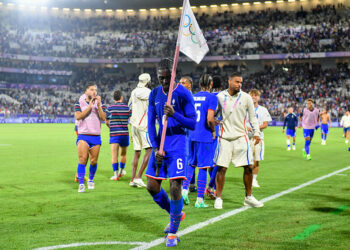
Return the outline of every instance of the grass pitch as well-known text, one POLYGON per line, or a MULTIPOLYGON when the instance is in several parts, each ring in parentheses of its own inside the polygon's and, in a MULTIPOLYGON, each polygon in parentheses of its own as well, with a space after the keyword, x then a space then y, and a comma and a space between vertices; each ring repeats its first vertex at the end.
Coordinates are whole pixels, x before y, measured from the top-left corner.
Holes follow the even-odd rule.
MULTIPOLYGON (((102 137, 103 141, 95 180, 96 189, 82 194, 77 192, 78 184, 73 182, 77 166, 76 139, 72 124, 1 124, 0 132, 0 249, 27 249, 73 243, 118 241, 127 242, 148 242, 163 236, 162 230, 169 220, 169 216, 155 204, 145 189, 132 188, 128 186, 130 178, 133 153, 132 144, 128 150, 127 175, 117 183, 108 179, 112 176, 111 156, 107 128, 103 127, 102 137)), ((182 237, 178 248, 185 249, 350 249, 350 170, 339 174, 269 202, 262 209, 250 209, 182 237), (309 231, 311 225, 319 225, 314 233, 309 231)), ((253 190, 254 196, 259 199, 266 197, 345 167, 350 166, 350 156, 343 138, 341 129, 331 128, 326 146, 321 146, 320 130, 316 132, 311 147, 312 161, 306 161, 302 156, 303 140, 301 130, 297 131, 297 150, 287 152, 285 138, 280 127, 270 127, 265 132, 265 161, 261 162, 261 171, 258 178, 261 188, 253 190)), ((196 194, 190 194, 191 205, 183 207, 187 215, 179 230, 243 206, 244 190, 242 180, 242 170, 231 167, 228 171, 223 197, 224 209, 220 211, 213 208, 213 201, 207 200, 210 207, 206 209, 196 209, 194 205, 196 194)), ((78 246, 74 249, 129 249, 136 246, 128 245, 78 246)), ((166 180, 163 185, 168 192, 169 186, 166 180)), ((154 248, 164 248, 164 243, 154 248)))

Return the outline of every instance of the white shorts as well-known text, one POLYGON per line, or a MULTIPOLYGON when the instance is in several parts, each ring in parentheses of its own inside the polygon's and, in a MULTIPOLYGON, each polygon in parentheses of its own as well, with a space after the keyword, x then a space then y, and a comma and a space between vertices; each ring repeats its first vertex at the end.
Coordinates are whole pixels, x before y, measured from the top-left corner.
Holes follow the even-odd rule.
POLYGON ((251 147, 253 150, 253 160, 256 161, 260 161, 264 160, 264 153, 265 149, 264 146, 265 148, 264 142, 263 140, 259 140, 261 141, 256 145, 254 145, 254 141, 252 139, 251 142, 251 147))
POLYGON ((150 148, 152 147, 150 141, 148 134, 149 133, 145 131, 132 126, 132 130, 133 146, 135 151, 140 151, 143 149, 150 148))
POLYGON ((249 136, 243 136, 239 138, 231 141, 220 138, 218 144, 216 151, 214 160, 217 166, 220 166, 228 168, 231 162, 233 163, 235 167, 239 167, 243 166, 252 165, 253 161, 252 151, 248 137, 249 136))

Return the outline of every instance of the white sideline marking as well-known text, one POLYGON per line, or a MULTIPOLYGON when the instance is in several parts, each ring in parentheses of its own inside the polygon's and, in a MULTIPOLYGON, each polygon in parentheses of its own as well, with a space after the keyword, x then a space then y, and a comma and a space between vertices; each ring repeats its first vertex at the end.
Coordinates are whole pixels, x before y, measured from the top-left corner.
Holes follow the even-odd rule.
POLYGON ((60 245, 47 247, 37 248, 33 250, 45 250, 58 249, 74 247, 86 246, 99 245, 141 245, 148 244, 145 242, 125 242, 115 241, 112 241, 108 242, 94 242, 80 243, 76 243, 60 245))
MULTIPOLYGON (((225 213, 219 216, 210 219, 200 223, 193 225, 182 230, 177 233, 178 236, 182 236, 190 233, 209 225, 222 220, 239 213, 247 210, 252 207, 244 206, 225 213)), ((280 197, 298 190, 315 183, 350 169, 350 166, 347 167, 323 176, 307 182, 298 186, 294 187, 273 195, 260 200, 260 201, 265 203, 272 200, 276 199, 280 197)), ((133 250, 142 250, 151 248, 161 244, 161 243, 165 242, 165 238, 160 238, 140 246, 132 249, 133 250)))
MULTIPOLYGON (((117 241, 103 242, 98 242, 76 243, 61 245, 47 247, 37 248, 33 250, 46 250, 66 248, 75 247, 85 246, 100 245, 139 245, 131 250, 142 250, 151 248, 161 244, 166 240, 162 237, 150 242, 121 242, 117 241)), ((239 213, 247 210, 252 208, 248 206, 244 206, 237 209, 232 210, 221 215, 188 227, 182 230, 177 233, 178 236, 182 236, 190 233, 200 229, 214 223, 222 220, 239 213)), ((338 174, 347 170, 350 170, 350 166, 347 167, 323 176, 307 182, 298 186, 294 187, 273 195, 260 200, 265 203, 272 200, 276 199, 280 197, 298 190, 315 183, 330 177, 338 174)))

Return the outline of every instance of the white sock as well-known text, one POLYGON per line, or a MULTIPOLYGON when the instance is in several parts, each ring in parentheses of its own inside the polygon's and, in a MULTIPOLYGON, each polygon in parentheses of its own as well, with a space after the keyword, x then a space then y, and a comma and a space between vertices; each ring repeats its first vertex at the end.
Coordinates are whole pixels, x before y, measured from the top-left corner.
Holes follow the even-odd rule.
POLYGON ((256 181, 257 177, 257 174, 253 174, 253 181, 256 181))
POLYGON ((197 197, 197 201, 200 203, 203 203, 204 202, 203 198, 199 197, 197 197))
POLYGON ((118 170, 117 170, 115 171, 114 172, 115 176, 118 176, 118 170))
POLYGON ((251 194, 250 196, 246 196, 246 198, 250 199, 252 196, 251 194))
POLYGON ((290 146, 290 141, 291 140, 287 139, 287 144, 289 148, 290 146))

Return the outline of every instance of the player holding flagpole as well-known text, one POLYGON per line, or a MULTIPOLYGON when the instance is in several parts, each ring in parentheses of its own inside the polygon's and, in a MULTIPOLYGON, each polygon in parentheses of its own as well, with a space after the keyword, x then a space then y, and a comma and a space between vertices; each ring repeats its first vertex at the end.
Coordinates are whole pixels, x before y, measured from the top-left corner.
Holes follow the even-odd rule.
POLYGON ((256 146, 260 141, 260 133, 259 124, 255 114, 253 101, 250 95, 240 90, 243 79, 241 73, 233 73, 229 78, 229 88, 221 92, 217 95, 218 99, 219 112, 223 120, 221 122, 220 137, 216 152, 215 160, 218 170, 216 180, 216 187, 217 194, 214 206, 217 209, 222 209, 223 207, 222 193, 225 181, 226 172, 231 162, 237 167, 243 167, 244 169, 243 177, 245 188, 245 194, 244 205, 249 205, 253 207, 263 207, 264 204, 255 199, 252 194, 253 164, 253 160, 252 151, 248 137, 246 127, 246 120, 247 114, 254 131, 253 139, 256 146))
POLYGON ((303 155, 307 160, 311 160, 310 150, 310 146, 314 133, 314 131, 319 123, 319 111, 318 109, 314 107, 314 103, 313 99, 307 99, 307 108, 304 108, 304 109, 299 118, 299 128, 303 127, 303 132, 305 140, 305 145, 303 149, 303 155))
POLYGON ((323 109, 320 115, 321 125, 321 136, 322 140, 321 145, 326 145, 326 142, 327 138, 329 129, 331 126, 331 120, 329 115, 328 114, 326 109, 323 109))
POLYGON ((296 142, 296 130, 298 126, 298 120, 297 116, 293 113, 293 108, 291 107, 289 107, 287 116, 285 118, 283 128, 282 134, 283 132, 284 134, 286 125, 287 125, 286 135, 287 139, 287 150, 290 151, 291 149, 290 139, 292 136, 293 140, 293 145, 292 149, 295 150, 296 150, 295 144, 296 142))
POLYGON ((86 88, 85 91, 86 98, 75 103, 75 117, 78 122, 78 127, 77 148, 79 160, 78 169, 77 169, 79 184, 78 192, 85 192, 84 178, 85 176, 85 169, 90 153, 90 167, 88 185, 88 189, 94 189, 95 185, 93 180, 97 169, 97 163, 101 144, 102 144, 100 135, 101 131, 101 121, 105 121, 106 117, 106 107, 102 104, 100 96, 97 96, 97 87, 94 83, 89 83, 86 88))

